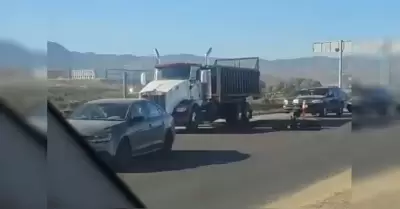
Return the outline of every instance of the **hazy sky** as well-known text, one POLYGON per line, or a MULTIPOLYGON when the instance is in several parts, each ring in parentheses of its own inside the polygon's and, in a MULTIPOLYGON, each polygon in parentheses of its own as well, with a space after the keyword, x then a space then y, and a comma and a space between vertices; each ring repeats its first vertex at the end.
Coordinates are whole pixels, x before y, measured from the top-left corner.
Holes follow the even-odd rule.
POLYGON ((298 57, 311 55, 313 41, 342 39, 371 39, 390 36, 400 36, 400 28, 398 24, 400 20, 400 1, 388 0, 373 1, 369 0, 338 0, 334 1, 322 0, 185 0, 52 0, 2 0, 0 8, 0 38, 11 38, 20 42, 31 48, 45 49, 47 40, 59 42, 70 50, 86 52, 150 55, 154 47, 158 48, 161 54, 183 53, 202 54, 212 45, 214 56, 234 57, 241 56, 258 56, 269 59, 298 57))

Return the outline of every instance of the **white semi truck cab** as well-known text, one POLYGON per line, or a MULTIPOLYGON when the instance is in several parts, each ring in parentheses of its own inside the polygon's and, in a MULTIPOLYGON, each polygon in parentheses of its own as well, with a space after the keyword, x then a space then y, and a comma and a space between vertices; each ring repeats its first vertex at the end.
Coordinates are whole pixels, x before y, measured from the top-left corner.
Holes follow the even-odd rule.
MULTIPOLYGON (((144 86, 139 93, 139 97, 154 101, 174 117, 177 126, 184 126, 189 130, 196 130, 199 124, 204 123, 212 122, 218 119, 225 119, 229 125, 237 124, 239 121, 248 122, 252 115, 252 111, 251 107, 247 101, 248 98, 260 98, 260 86, 259 82, 260 74, 258 65, 259 59, 255 57, 247 58, 225 59, 216 59, 213 65, 190 63, 176 63, 158 64, 155 66, 154 79, 147 83, 145 74, 142 74, 141 81, 144 86), (236 62, 254 60, 256 61, 254 68, 246 68, 235 66, 221 65, 220 62, 232 61, 236 62)), ((206 56, 206 60, 211 49, 211 47, 206 56)))

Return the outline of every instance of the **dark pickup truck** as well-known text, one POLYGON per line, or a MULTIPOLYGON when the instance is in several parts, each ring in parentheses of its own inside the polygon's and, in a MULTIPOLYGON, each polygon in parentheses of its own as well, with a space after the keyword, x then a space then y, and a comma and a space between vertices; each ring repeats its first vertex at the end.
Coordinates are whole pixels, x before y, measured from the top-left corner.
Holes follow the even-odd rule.
POLYGON ((321 118, 329 114, 327 113, 334 113, 338 116, 341 116, 343 114, 343 110, 346 106, 346 94, 340 88, 336 87, 315 87, 317 88, 312 88, 300 90, 301 91, 296 92, 296 96, 290 99, 285 100, 283 107, 286 111, 290 112, 296 109, 302 108, 303 100, 307 106, 305 112, 310 113, 314 115, 319 115, 321 118))

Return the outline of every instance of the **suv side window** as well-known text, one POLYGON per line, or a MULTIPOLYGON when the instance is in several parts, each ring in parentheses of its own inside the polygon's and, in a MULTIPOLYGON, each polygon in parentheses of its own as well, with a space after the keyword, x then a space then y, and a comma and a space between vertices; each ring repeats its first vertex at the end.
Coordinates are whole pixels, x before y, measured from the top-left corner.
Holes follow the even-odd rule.
POLYGON ((145 102, 148 110, 149 112, 148 116, 149 118, 153 118, 162 116, 162 112, 160 111, 158 107, 150 102, 145 102))
POLYGON ((130 112, 130 118, 135 118, 133 117, 141 116, 145 117, 149 114, 148 113, 144 104, 140 102, 132 104, 130 112))

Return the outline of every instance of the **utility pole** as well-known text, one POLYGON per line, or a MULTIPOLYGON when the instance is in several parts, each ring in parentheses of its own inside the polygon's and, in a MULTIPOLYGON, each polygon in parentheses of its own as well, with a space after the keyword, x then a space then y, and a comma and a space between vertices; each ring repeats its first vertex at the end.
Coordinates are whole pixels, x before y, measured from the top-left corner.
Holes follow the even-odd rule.
POLYGON ((352 42, 348 40, 341 40, 337 41, 317 42, 313 43, 313 52, 316 53, 330 53, 328 54, 334 53, 338 53, 338 61, 339 59, 338 68, 338 85, 341 89, 342 88, 343 70, 343 56, 344 52, 351 52, 352 48, 352 42))
POLYGON ((335 51, 339 51, 339 63, 338 72, 339 70, 338 75, 338 80, 339 88, 342 88, 343 71, 343 54, 344 46, 344 42, 345 41, 341 40, 339 42, 339 47, 335 49, 335 51))
POLYGON ((125 70, 122 74, 122 84, 123 82, 122 86, 123 90, 122 88, 123 95, 123 98, 127 98, 127 73, 125 70))
POLYGON ((381 66, 380 73, 380 83, 382 86, 387 85, 387 87, 391 87, 392 81, 392 77, 391 79, 392 73, 392 68, 391 64, 392 60, 392 44, 393 44, 391 40, 388 39, 384 41, 381 47, 381 52, 382 56, 381 61, 383 66, 381 66))

